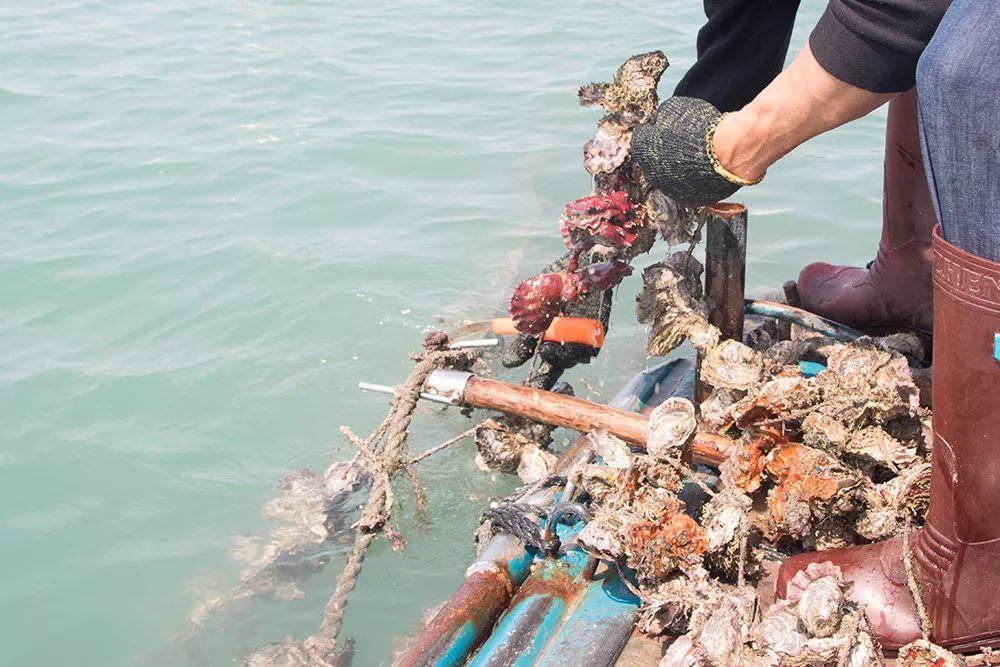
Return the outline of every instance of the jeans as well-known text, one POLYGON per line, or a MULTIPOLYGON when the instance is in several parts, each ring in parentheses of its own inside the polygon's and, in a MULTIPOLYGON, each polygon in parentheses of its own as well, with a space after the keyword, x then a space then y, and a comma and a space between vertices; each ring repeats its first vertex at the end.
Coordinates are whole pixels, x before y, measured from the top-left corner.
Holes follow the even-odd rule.
POLYGON ((920 59, 917 69, 917 82, 922 150, 932 196, 945 239, 961 249, 988 260, 1000 261, 1000 0, 955 0, 920 59))

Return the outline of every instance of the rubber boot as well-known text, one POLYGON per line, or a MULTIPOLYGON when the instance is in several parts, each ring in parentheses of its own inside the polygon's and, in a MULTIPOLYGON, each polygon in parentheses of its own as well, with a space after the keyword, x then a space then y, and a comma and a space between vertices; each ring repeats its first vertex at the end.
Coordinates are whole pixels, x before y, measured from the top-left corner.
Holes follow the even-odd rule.
POLYGON ((884 164, 883 220, 881 240, 876 258, 865 268, 836 266, 820 262, 807 265, 798 276, 798 288, 804 309, 873 334, 883 334, 903 330, 915 331, 929 338, 932 324, 931 237, 936 218, 921 157, 917 118, 917 99, 915 89, 895 97, 889 104, 884 164))
MULTIPOLYGON (((1000 297, 1000 264, 976 257, 945 242, 936 230, 933 236, 934 258, 934 341, 933 424, 934 434, 930 504, 925 525, 911 535, 914 574, 932 628, 931 639, 952 650, 968 651, 984 645, 1000 646, 1000 513, 996 504, 1000 496, 1000 297)), ((783 563, 776 582, 777 597, 784 597, 789 579, 812 562, 830 561, 839 567, 851 584, 850 595, 865 608, 870 624, 885 648, 894 650, 921 636, 921 624, 908 586, 903 561, 901 537, 874 544, 798 555, 783 563)))

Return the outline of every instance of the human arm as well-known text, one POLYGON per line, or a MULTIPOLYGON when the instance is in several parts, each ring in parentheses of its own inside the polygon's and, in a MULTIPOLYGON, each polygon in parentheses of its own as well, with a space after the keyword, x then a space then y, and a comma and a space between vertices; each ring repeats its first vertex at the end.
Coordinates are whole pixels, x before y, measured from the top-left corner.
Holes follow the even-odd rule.
POLYGON ((837 79, 821 66, 808 44, 789 67, 783 72, 749 104, 739 111, 724 116, 715 130, 713 144, 718 161, 730 172, 751 182, 762 178, 770 165, 807 140, 846 123, 866 115, 892 98, 895 94, 872 92, 837 79))
POLYGON ((700 100, 674 97, 665 102, 649 124, 636 128, 633 134, 633 155, 652 185, 685 206, 701 206, 728 197, 742 186, 757 183, 772 163, 808 139, 868 113, 899 92, 911 88, 917 59, 951 0, 832 0, 806 47, 785 73, 781 74, 745 108, 723 118, 714 106, 700 100))

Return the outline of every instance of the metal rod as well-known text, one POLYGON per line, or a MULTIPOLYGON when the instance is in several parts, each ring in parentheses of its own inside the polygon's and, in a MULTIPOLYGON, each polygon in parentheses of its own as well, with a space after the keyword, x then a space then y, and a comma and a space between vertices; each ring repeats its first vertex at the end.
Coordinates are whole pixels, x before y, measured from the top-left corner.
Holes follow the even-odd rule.
POLYGON ((757 300, 746 300, 745 305, 745 313, 773 318, 792 323, 820 334, 846 341, 852 341, 865 335, 860 331, 816 315, 805 310, 781 303, 757 300))
MULTIPOLYGON (((392 386, 365 382, 359 382, 358 388, 363 391, 394 395, 396 388, 392 386)), ((421 392, 420 398, 426 400, 447 405, 455 405, 453 401, 445 397, 436 394, 425 392, 421 392)))
POLYGON ((484 339, 476 339, 452 342, 448 345, 449 349, 476 348, 494 347, 500 345, 500 340, 496 338, 488 338, 484 339))

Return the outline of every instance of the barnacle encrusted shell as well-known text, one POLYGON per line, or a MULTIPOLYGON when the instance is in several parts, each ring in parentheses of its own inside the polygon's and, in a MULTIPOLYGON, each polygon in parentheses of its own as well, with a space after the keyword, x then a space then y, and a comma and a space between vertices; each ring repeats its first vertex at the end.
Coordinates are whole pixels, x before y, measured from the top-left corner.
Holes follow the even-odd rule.
POLYGON ((688 399, 681 397, 671 397, 659 405, 650 413, 648 421, 646 450, 650 456, 663 460, 680 458, 697 425, 694 406, 688 399))
POLYGON ((578 94, 580 104, 584 106, 601 105, 609 114, 613 114, 619 124, 630 127, 646 122, 650 119, 658 104, 656 90, 659 80, 669 63, 665 55, 660 51, 652 51, 633 56, 623 63, 615 73, 613 81, 609 83, 590 83, 581 87, 578 94))
POLYGON ((588 438, 595 453, 600 456, 606 466, 619 469, 626 468, 632 463, 632 455, 626 443, 617 437, 602 430, 595 430, 588 434, 588 438))
POLYGON ((742 390, 746 391, 754 387, 760 378, 763 368, 763 359, 760 353, 737 341, 726 340, 709 350, 702 363, 701 375, 702 380, 715 388, 742 390))
POLYGON ((917 459, 916 448, 905 444, 895 439, 882 428, 877 426, 870 426, 862 429, 853 434, 840 448, 846 453, 888 468, 893 474, 915 463, 917 459))
POLYGON ((505 416, 496 419, 488 418, 476 428, 475 436, 478 452, 475 462, 480 469, 512 473, 517 471, 522 451, 527 447, 532 445, 544 448, 550 442, 553 427, 536 423, 520 417, 505 416))
POLYGON ((854 527, 857 533, 868 540, 877 541, 899 533, 907 523, 918 520, 924 516, 929 506, 931 466, 929 462, 921 461, 901 471, 899 475, 882 484, 868 485, 863 490, 864 507, 857 519, 854 527))
POLYGON ((657 189, 651 189, 648 194, 645 203, 645 211, 647 224, 658 232, 659 236, 670 246, 685 244, 698 243, 701 239, 699 216, 694 210, 683 207, 657 189))
POLYGON ((521 452, 517 469, 517 475, 525 484, 531 484, 547 478, 557 459, 555 455, 531 443, 524 447, 521 452))
POLYGON ((727 389, 713 389, 707 398, 700 404, 699 409, 702 423, 710 428, 721 429, 732 420, 727 411, 731 406, 744 397, 745 392, 727 389))
POLYGON ((674 349, 687 337, 698 350, 709 350, 717 344, 721 335, 718 329, 707 322, 707 310, 702 300, 703 293, 700 277, 703 269, 700 263, 686 252, 680 251, 673 254, 663 261, 651 265, 643 271, 643 285, 637 297, 637 313, 639 321, 650 326, 647 348, 648 354, 661 356, 674 349))

